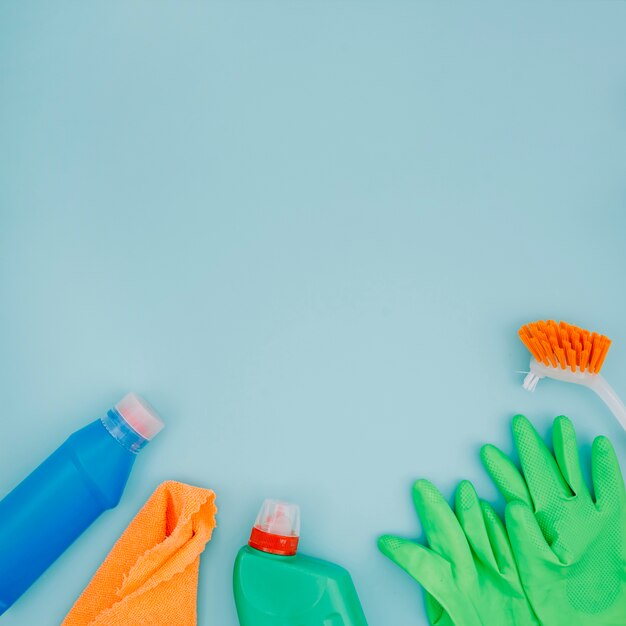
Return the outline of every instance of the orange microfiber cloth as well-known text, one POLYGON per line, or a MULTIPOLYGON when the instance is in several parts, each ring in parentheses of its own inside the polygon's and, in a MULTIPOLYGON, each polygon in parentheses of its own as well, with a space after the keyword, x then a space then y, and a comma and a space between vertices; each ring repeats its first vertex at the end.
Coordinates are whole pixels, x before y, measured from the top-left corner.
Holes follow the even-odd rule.
POLYGON ((215 495, 213 491, 168 480, 159 486, 121 536, 63 622, 63 626, 130 626, 139 625, 162 626, 192 626, 196 624, 196 602, 200 556, 211 536, 215 523, 216 508, 214 504, 215 495))

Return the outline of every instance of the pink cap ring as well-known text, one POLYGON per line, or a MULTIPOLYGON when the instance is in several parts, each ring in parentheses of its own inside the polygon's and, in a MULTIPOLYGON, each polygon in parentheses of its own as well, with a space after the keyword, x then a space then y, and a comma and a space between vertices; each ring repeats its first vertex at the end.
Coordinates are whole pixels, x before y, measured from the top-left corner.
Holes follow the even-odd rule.
POLYGON ((121 401, 116 404, 115 408, 132 429, 145 439, 150 440, 165 426, 156 411, 149 403, 139 396, 131 392, 126 395, 121 401))

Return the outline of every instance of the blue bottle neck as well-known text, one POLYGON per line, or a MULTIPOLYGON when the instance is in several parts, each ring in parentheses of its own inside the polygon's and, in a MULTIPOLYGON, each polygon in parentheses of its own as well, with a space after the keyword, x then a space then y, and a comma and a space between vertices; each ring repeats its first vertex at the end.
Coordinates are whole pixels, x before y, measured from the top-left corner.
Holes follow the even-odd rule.
POLYGON ((133 454, 137 454, 149 441, 138 433, 129 425, 115 408, 111 408, 108 412, 105 417, 101 418, 101 422, 112 437, 121 445, 133 454))

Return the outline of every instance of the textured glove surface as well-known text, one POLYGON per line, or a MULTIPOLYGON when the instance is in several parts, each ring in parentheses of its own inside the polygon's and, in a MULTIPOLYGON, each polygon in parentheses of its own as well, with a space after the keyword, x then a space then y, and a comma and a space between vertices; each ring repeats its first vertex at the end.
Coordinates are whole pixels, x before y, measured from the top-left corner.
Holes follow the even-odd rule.
POLYGON ((492 445, 484 446, 481 454, 484 465, 507 502, 506 525, 525 590, 539 620, 546 626, 624 626, 626 622, 626 495, 624 483, 613 447, 606 437, 596 437, 592 447, 592 477, 594 497, 590 492, 583 478, 574 428, 567 417, 556 417, 553 429, 554 456, 529 422, 523 415, 513 419, 513 433, 522 469, 521 473, 508 457, 492 445))

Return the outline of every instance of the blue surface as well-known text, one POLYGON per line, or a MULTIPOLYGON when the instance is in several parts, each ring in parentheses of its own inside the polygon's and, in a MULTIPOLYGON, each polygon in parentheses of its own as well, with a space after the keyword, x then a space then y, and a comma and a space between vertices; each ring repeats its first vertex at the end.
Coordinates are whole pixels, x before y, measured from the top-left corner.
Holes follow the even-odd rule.
POLYGON ((626 4, 617 2, 484 4, 309 2, 8 2, 0 3, 0 320, 2 421, 0 490, 7 492, 71 432, 101 414, 131 388, 145 395, 163 414, 167 429, 141 454, 120 507, 104 515, 6 615, 2 626, 58 624, 127 524, 160 481, 173 478, 211 487, 217 492, 220 524, 202 560, 199 596, 200 625, 235 626, 236 618, 230 589, 232 564, 264 497, 292 498, 303 506, 303 552, 337 561, 351 570, 371 626, 426 625, 418 587, 377 552, 374 541, 379 532, 420 533, 408 495, 413 478, 430 477, 449 495, 459 478, 471 478, 489 500, 497 496, 478 465, 478 445, 489 440, 510 449, 509 417, 519 410, 533 417, 543 433, 558 412, 572 416, 587 451, 593 435, 608 433, 626 464, 626 437, 598 399, 587 390, 544 381, 533 396, 520 387, 529 356, 515 335, 522 323, 551 315, 607 333, 615 342, 602 372, 626 396, 625 188, 626 138, 626 4))

